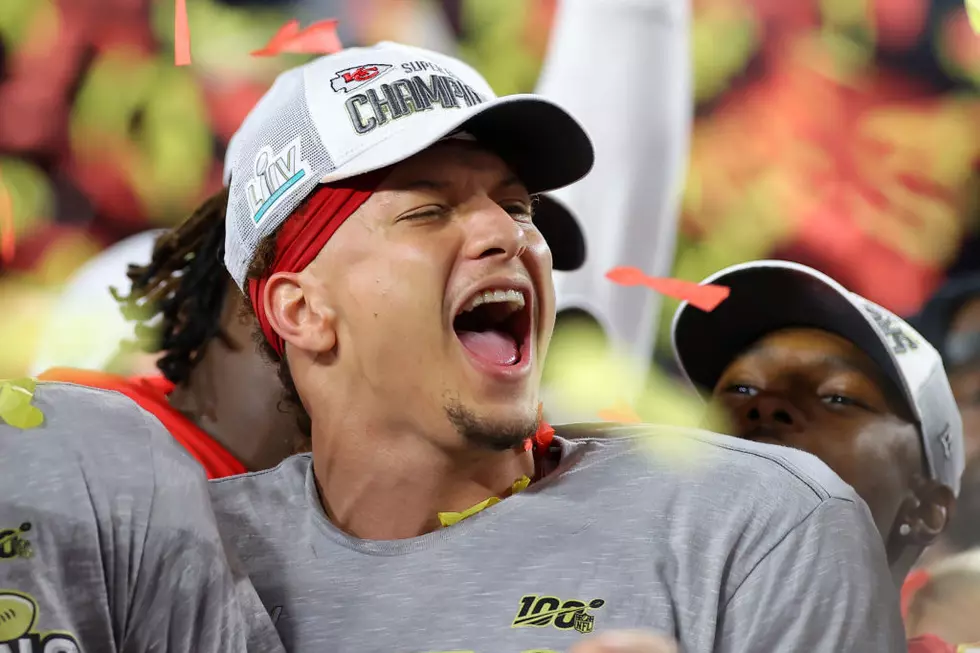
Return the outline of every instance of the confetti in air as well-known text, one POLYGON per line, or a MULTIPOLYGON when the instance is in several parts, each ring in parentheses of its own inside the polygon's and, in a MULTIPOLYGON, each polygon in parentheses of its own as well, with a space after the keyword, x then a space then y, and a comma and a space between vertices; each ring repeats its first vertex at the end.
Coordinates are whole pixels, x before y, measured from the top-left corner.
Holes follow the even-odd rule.
POLYGON ((598 411, 598 417, 604 421, 623 423, 640 423, 642 420, 636 413, 631 406, 624 402, 621 402, 612 407, 598 411))
POLYGON ((335 53, 343 49, 336 30, 338 21, 334 19, 326 20, 314 23, 301 31, 299 21, 294 19, 282 26, 263 48, 252 52, 251 56, 273 56, 283 53, 312 54, 330 54, 335 53))
POLYGON ((12 200, 1 177, 0 179, 0 264, 5 266, 11 263, 14 259, 16 247, 16 235, 14 229, 12 200))
POLYGON ((185 66, 191 64, 190 39, 186 5, 186 0, 176 0, 175 7, 174 50, 174 60, 176 66, 185 66))
POLYGON ((703 311, 710 312, 729 296, 731 290, 726 287, 712 284, 704 285, 678 279, 650 277, 637 268, 631 267, 617 267, 607 272, 606 278, 615 283, 625 286, 631 286, 642 285, 662 294, 682 301, 686 301, 703 311))
POLYGON ((975 33, 980 33, 980 0, 965 0, 966 12, 971 26, 975 33))
MULTIPOLYGON (((602 334, 585 326, 568 325, 557 332, 548 354, 547 387, 547 407, 564 422, 593 422, 597 417, 606 422, 633 425, 642 423, 656 425, 649 433, 649 437, 640 435, 638 442, 654 459, 675 461, 680 464, 697 465, 697 441, 689 437, 687 429, 709 428, 728 433, 725 416, 717 407, 706 404, 692 388, 679 383, 666 371, 635 362, 615 348, 609 348, 602 334)), ((648 433, 641 429, 638 434, 648 433)))
POLYGON ((0 382, 0 420, 16 428, 23 429, 35 428, 43 422, 44 416, 40 409, 32 405, 36 383, 35 379, 23 378, 0 382))

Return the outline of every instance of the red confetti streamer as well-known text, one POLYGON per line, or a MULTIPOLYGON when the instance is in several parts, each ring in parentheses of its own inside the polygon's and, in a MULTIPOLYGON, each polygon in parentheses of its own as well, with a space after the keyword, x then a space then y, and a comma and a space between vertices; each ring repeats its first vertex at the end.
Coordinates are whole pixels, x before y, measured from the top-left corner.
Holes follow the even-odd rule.
POLYGON ((599 418, 605 421, 624 423, 639 423, 643 421, 630 406, 624 402, 620 402, 615 406, 611 408, 600 410, 598 414, 599 418))
POLYGON ((16 235, 14 230, 12 201, 6 187, 0 178, 0 260, 5 266, 10 264, 14 259, 16 248, 16 235))
POLYGON ((331 54, 344 49, 336 32, 338 21, 334 19, 319 21, 301 30, 299 21, 294 19, 282 26, 263 48, 252 52, 251 56, 273 56, 283 53, 314 54, 331 54))
POLYGON ((705 312, 710 312, 729 296, 730 291, 729 287, 712 284, 703 285, 692 282, 671 278, 657 278, 648 276, 639 269, 632 267, 618 267, 607 272, 606 278, 615 283, 625 286, 631 286, 642 285, 662 294, 687 302, 705 312))
POLYGON ((176 0, 175 5, 174 51, 174 60, 176 66, 185 66, 191 64, 191 57, 189 27, 186 6, 186 0, 176 0))
POLYGON ((523 450, 529 452, 536 443, 539 454, 540 453, 546 452, 552 441, 556 430, 543 420, 543 403, 539 403, 537 414, 538 427, 534 435, 524 441, 523 450))

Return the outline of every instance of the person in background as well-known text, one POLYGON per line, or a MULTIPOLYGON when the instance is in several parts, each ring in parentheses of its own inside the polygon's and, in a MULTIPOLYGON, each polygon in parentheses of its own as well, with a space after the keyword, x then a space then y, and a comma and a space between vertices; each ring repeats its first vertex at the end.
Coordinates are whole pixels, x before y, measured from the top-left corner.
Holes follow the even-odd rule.
POLYGON ((900 586, 926 546, 935 541, 947 526, 964 467, 964 449, 961 419, 938 352, 905 322, 879 306, 851 292, 812 268, 784 261, 758 261, 728 267, 703 281, 730 287, 731 296, 710 314, 683 303, 674 317, 672 336, 676 359, 685 377, 729 418, 730 432, 740 438, 804 450, 825 462, 864 499, 879 530, 895 583, 900 586))
POLYGON ((64 367, 94 370, 109 370, 122 374, 148 373, 156 367, 154 355, 131 351, 121 354, 119 346, 133 335, 133 325, 121 315, 117 301, 113 297, 109 288, 129 283, 126 273, 129 262, 149 260, 156 240, 166 230, 149 230, 137 234, 112 245, 85 263, 73 273, 66 283, 43 325, 36 354, 29 370, 30 376, 35 376, 55 367, 64 367))
POLYGON ((186 222, 157 236, 148 263, 131 265, 127 275, 131 285, 127 296, 117 295, 125 315, 136 322, 136 349, 155 355, 159 375, 127 377, 100 371, 62 367, 48 370, 38 376, 40 380, 69 382, 120 392, 136 401, 164 424, 177 441, 201 463, 211 479, 272 467, 307 443, 301 414, 282 404, 282 386, 273 367, 257 353, 252 337, 254 319, 242 313, 242 300, 221 262, 224 249, 224 217, 228 192, 223 190, 205 202, 186 222))
POLYGON ((162 651, 170 653, 283 653, 283 649, 271 620, 239 566, 229 560, 210 509, 207 484, 199 466, 176 444, 156 418, 119 393, 58 382, 22 382, 0 382, 0 651, 131 653, 162 651))
POLYGON ((966 466, 961 493, 949 527, 937 543, 926 551, 921 562, 927 566, 947 556, 980 546, 980 273, 962 273, 947 280, 911 321, 925 338, 929 340, 942 356, 958 406, 963 417, 966 454, 966 466))
POLYGON ((948 279, 911 321, 920 332, 940 353, 949 375, 950 383, 963 417, 967 463, 980 455, 980 274, 962 274, 948 279))
POLYGON ((942 560, 926 568, 928 577, 911 598, 906 617, 906 628, 908 635, 912 638, 926 634, 932 634, 953 642, 975 642, 975 646, 980 647, 980 621, 976 618, 980 611, 980 549, 972 549, 942 560))

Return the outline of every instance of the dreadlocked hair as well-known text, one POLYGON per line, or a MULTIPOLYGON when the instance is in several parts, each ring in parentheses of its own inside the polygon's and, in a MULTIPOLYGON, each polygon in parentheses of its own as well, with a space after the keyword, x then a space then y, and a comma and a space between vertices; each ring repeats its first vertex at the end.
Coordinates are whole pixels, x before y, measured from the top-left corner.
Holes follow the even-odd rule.
POLYGON ((209 343, 216 337, 231 349, 235 346, 221 327, 221 316, 230 279, 223 263, 225 231, 224 223, 228 197, 227 189, 223 190, 208 199, 183 223, 159 237, 155 242, 150 262, 145 265, 130 265, 127 272, 131 285, 129 296, 122 297, 114 287, 111 292, 119 304, 125 319, 135 322, 135 342, 128 343, 129 347, 149 353, 163 352, 157 363, 158 368, 168 380, 176 385, 184 384, 209 343))
MULTIPOLYGON (((253 334, 253 340, 262 355, 276 365, 278 378, 284 390, 283 400, 293 411, 296 416, 298 429, 309 439, 312 433, 311 419, 303 404, 291 375, 285 352, 281 356, 272 348, 257 322, 253 334)), ((260 279, 264 277, 274 262, 276 254, 278 230, 262 240, 259 244, 247 273, 247 279, 260 279)), ((254 307, 249 293, 245 293, 242 311, 247 314, 249 319, 254 319, 254 307)))

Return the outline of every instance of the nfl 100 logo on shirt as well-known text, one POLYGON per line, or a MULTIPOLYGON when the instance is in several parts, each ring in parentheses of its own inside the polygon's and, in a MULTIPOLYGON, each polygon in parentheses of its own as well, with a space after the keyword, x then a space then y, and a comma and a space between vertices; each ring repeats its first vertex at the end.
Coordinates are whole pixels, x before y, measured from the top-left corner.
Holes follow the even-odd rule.
POLYGON ((0 651, 9 651, 13 653, 80 653, 81 647, 72 633, 61 631, 39 632, 36 628, 39 610, 37 601, 30 595, 14 590, 0 589, 0 651))
MULTIPOLYGON (((561 631, 588 635, 594 631, 596 618, 595 612, 604 606, 606 601, 598 597, 590 600, 564 599, 555 596, 531 594, 521 597, 517 611, 511 623, 511 628, 555 629, 561 631)), ((538 648, 521 650, 520 653, 559 653, 551 648, 538 648)), ((456 650, 449 652, 428 652, 431 653, 484 653, 472 650, 456 650)))
POLYGON ((302 158, 301 138, 297 137, 278 152, 274 152, 270 146, 263 147, 256 156, 254 164, 254 177, 246 183, 246 196, 254 223, 258 225, 282 200, 299 187, 301 181, 311 174, 309 163, 302 158))
POLYGON ((0 529, 0 561, 16 559, 28 559, 33 557, 33 549, 27 536, 32 527, 30 522, 26 522, 15 528, 0 529))
POLYGON ((535 595, 524 595, 520 601, 520 607, 512 623, 512 628, 527 627, 537 627, 542 628, 551 626, 560 630, 574 630, 583 634, 588 634, 594 631, 595 616, 588 611, 597 610, 606 604, 603 599, 593 599, 587 602, 575 599, 565 600, 553 596, 535 595))

